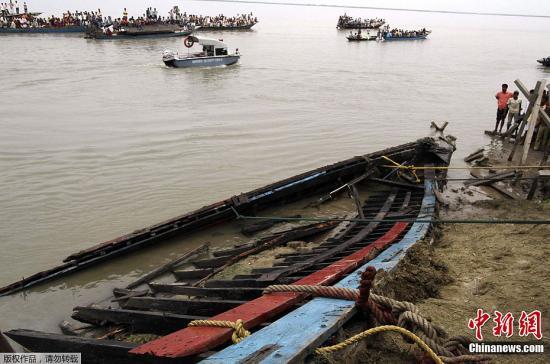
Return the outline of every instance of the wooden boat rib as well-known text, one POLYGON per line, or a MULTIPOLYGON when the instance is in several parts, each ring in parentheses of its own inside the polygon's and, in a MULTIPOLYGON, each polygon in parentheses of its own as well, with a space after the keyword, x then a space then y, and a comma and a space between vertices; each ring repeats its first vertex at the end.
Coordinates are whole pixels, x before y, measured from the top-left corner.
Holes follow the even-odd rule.
POLYGON ((70 255, 63 260, 64 264, 32 275, 23 279, 0 288, 0 296, 11 294, 44 282, 52 280, 145 247, 149 245, 160 243, 174 236, 197 232, 213 225, 235 220, 235 210, 244 213, 260 212, 266 207, 279 205, 319 193, 327 192, 339 186, 342 181, 348 181, 363 174, 367 167, 371 169, 386 163, 382 156, 388 156, 395 159, 404 160, 410 159, 414 154, 415 150, 423 141, 418 141, 359 157, 355 157, 347 160, 310 171, 246 193, 241 194, 174 218, 108 241, 70 255))
MULTIPOLYGON (((195 361, 209 357, 214 349, 221 349, 230 338, 232 330, 206 327, 184 328, 189 320, 210 317, 232 320, 243 319, 247 328, 270 327, 270 321, 294 309, 308 299, 307 295, 291 293, 261 295, 262 287, 273 283, 298 284, 333 284, 398 241, 403 241, 417 225, 397 220, 425 218, 425 191, 410 184, 403 183, 369 196, 362 208, 362 214, 367 219, 384 219, 384 222, 355 221, 335 224, 331 233, 307 254, 285 254, 273 267, 257 268, 246 274, 235 275, 232 280, 221 280, 210 276, 216 268, 204 267, 209 259, 212 266, 218 264, 210 258, 190 260, 192 264, 204 266, 180 275, 178 283, 149 283, 152 293, 147 291, 117 290, 120 308, 92 306, 75 308, 73 317, 81 321, 103 326, 125 327, 130 332, 156 333, 161 334, 172 333, 143 345, 128 347, 127 356, 131 362, 144 362, 185 358, 195 361)), ((388 154, 399 163, 411 162, 421 166, 430 163, 445 165, 449 163, 451 152, 445 145, 441 145, 430 139, 423 139, 418 142, 352 159, 294 177, 222 202, 237 208, 244 214, 252 196, 259 207, 278 202, 282 191, 290 201, 300 198, 297 194, 309 195, 317 189, 328 191, 363 176, 360 180, 367 181, 364 171, 376 171, 383 182, 398 178, 396 173, 383 166, 386 162, 380 156, 388 154), (334 178, 342 177, 334 183, 316 179, 332 172, 334 178)), ((58 335, 30 331, 15 330, 6 334, 32 351, 49 341, 52 346, 49 351, 67 351, 58 335)), ((109 360, 113 344, 106 340, 96 340, 82 352, 86 362, 99 363, 109 360)), ((279 237, 247 243, 225 250, 213 257, 239 257, 269 241, 278 240, 282 245, 286 240, 279 237)), ((296 233, 292 229, 281 235, 290 238, 296 233)), ((181 271, 177 266, 172 271, 181 271)), ((101 251, 103 245, 95 248, 101 251)))

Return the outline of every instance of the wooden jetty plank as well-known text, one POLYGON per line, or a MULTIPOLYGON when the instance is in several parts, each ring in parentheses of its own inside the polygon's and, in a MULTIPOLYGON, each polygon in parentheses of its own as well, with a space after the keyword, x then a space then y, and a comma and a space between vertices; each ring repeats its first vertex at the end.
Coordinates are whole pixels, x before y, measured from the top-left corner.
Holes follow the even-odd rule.
POLYGON ((184 284, 159 284, 151 283, 149 285, 153 291, 158 292, 170 293, 184 295, 199 297, 220 297, 226 299, 252 299, 256 298, 262 294, 262 289, 256 288, 213 288, 195 287, 184 284))
POLYGON ((124 309, 143 310, 148 310, 168 312, 179 314, 188 314, 204 316, 211 316, 233 308, 247 302, 242 300, 230 300, 208 299, 182 299, 168 298, 146 297, 130 298, 124 305, 124 309))
MULTIPOLYGON (((233 330, 213 327, 189 327, 180 331, 143 345, 135 349, 130 353, 141 355, 152 355, 162 357, 181 357, 195 355, 218 346, 229 340, 233 330)), ((285 311, 307 297, 307 294, 289 293, 275 293, 262 296, 254 300, 211 318, 215 320, 224 320, 235 321, 240 318, 245 322, 245 326, 249 329, 285 311)), ((396 223, 387 233, 372 244, 359 251, 328 266, 294 283, 295 284, 306 284, 329 285, 355 269, 366 260, 370 258, 376 251, 393 242, 407 227, 408 223, 396 223)))
POLYGON ((31 330, 18 329, 5 332, 7 336, 32 352, 64 352, 69 353, 73 352, 82 353, 82 363, 104 363, 108 362, 117 363, 134 363, 135 359, 128 356, 128 351, 138 345, 136 344, 127 342, 111 340, 104 340, 75 336, 69 336, 61 334, 47 333, 31 330))
POLYGON ((119 324, 131 326, 135 331, 143 332, 163 334, 178 330, 186 326, 190 321, 198 319, 204 319, 204 316, 181 315, 157 312, 148 312, 136 310, 118 309, 111 309, 91 307, 75 307, 71 318, 79 321, 100 326, 107 324, 119 324))
POLYGON ((489 175, 485 177, 477 177, 480 178, 484 178, 480 180, 478 179, 467 181, 465 183, 466 186, 476 186, 489 185, 495 182, 497 182, 516 175, 517 171, 509 171, 511 172, 496 173, 498 174, 489 175))
POLYGON ((209 246, 205 244, 198 247, 187 252, 180 256, 157 268, 153 270, 131 283, 126 286, 126 289, 132 289, 150 281, 155 278, 171 270, 175 267, 184 263, 193 257, 204 252, 208 250, 209 246))
MULTIPOLYGON (((270 364, 303 362, 304 358, 313 352, 315 348, 320 346, 348 320, 356 313, 355 302, 344 300, 324 298, 316 298, 268 326, 255 333, 250 337, 219 352, 205 359, 200 363, 211 364, 219 364, 244 363, 251 359, 256 363, 270 364), (302 323, 307 326, 308 330, 295 330, 302 323)), ((414 224, 399 243, 392 245, 375 258, 338 283, 336 287, 355 288, 359 286, 361 273, 369 266, 373 266, 377 269, 391 270, 398 263, 408 249, 418 241, 425 237, 431 224, 426 222, 414 224)), ((425 181, 426 194, 423 200, 423 206, 417 219, 431 220, 434 214, 436 201, 432 189, 432 181, 425 181)))

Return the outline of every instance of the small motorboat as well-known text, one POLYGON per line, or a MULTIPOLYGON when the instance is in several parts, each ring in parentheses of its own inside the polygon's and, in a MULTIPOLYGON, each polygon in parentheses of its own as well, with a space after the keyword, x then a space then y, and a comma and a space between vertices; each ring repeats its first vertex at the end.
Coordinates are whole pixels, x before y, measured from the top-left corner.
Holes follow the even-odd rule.
POLYGON ((220 40, 191 36, 189 36, 184 39, 184 44, 189 50, 196 43, 202 46, 202 52, 194 53, 188 52, 188 55, 180 55, 175 51, 167 49, 163 53, 163 61, 166 66, 177 68, 200 67, 209 67, 226 65, 227 66, 237 63, 240 57, 238 49, 233 53, 229 54, 227 45, 220 40))
POLYGON ((546 67, 550 67, 550 56, 548 57, 537 60, 537 62, 546 67))

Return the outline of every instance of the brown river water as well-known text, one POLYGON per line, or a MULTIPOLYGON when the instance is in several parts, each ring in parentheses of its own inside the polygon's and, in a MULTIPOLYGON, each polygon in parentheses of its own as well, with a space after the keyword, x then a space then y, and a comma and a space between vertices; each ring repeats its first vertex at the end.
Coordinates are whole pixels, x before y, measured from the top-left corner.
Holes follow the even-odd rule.
MULTIPOLYGON (((223 39, 231 48, 238 47, 243 56, 238 65, 226 68, 181 70, 165 68, 160 59, 165 48, 183 49, 181 38, 134 41, 96 41, 61 35, 0 35, 0 279, 0 286, 61 262, 70 253, 225 198, 328 163, 414 140, 428 134, 430 121, 450 121, 447 131, 459 139, 454 163, 488 140, 482 131, 493 127, 495 108, 494 94, 502 82, 512 83, 518 77, 531 87, 537 79, 550 77, 550 71, 538 66, 535 60, 548 55, 550 19, 356 10, 347 12, 352 15, 385 17, 394 26, 433 29, 433 34, 425 41, 347 43, 345 31, 335 30, 336 19, 344 9, 189 2, 190 12, 206 14, 254 12, 261 22, 252 31, 198 34, 223 39)), ((206 241, 225 246, 242 241, 237 226, 223 226, 209 232, 174 241, 104 264, 10 297, 0 298, 0 331, 18 327, 53 331, 60 320, 69 316, 72 307, 104 298, 113 287, 120 286, 169 258, 206 241)))

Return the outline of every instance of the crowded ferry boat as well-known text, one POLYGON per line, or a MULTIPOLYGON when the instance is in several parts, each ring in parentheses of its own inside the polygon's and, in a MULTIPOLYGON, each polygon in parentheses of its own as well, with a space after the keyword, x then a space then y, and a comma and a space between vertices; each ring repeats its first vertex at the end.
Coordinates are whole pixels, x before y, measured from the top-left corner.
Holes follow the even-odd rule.
POLYGON ((21 7, 18 1, 9 0, 11 2, 0 3, 0 33, 41 33, 74 32, 84 32, 87 25, 91 23, 93 12, 67 11, 60 17, 52 15, 45 18, 40 16, 41 12, 30 12, 25 1, 21 7))
POLYGON ((385 24, 385 20, 378 18, 369 19, 353 18, 345 14, 340 16, 337 23, 337 29, 377 29, 385 24))
POLYGON ((167 17, 159 15, 157 9, 151 7, 147 9, 142 16, 135 17, 133 16, 129 17, 125 7, 121 18, 102 17, 97 19, 90 25, 86 28, 86 37, 96 39, 117 39, 147 37, 165 37, 186 36, 192 33, 194 29, 183 24, 183 14, 179 11, 179 7, 174 6, 169 12, 167 17))
POLYGON ((406 30, 395 28, 390 30, 389 25, 379 30, 378 35, 378 39, 387 41, 402 40, 413 40, 426 39, 431 32, 425 28, 418 30, 406 30))
POLYGON ((215 16, 206 16, 190 14, 188 15, 184 12, 183 23, 191 27, 195 27, 200 30, 221 30, 244 29, 249 29, 258 23, 258 19, 252 13, 246 14, 238 14, 237 16, 227 17, 222 14, 215 16))

